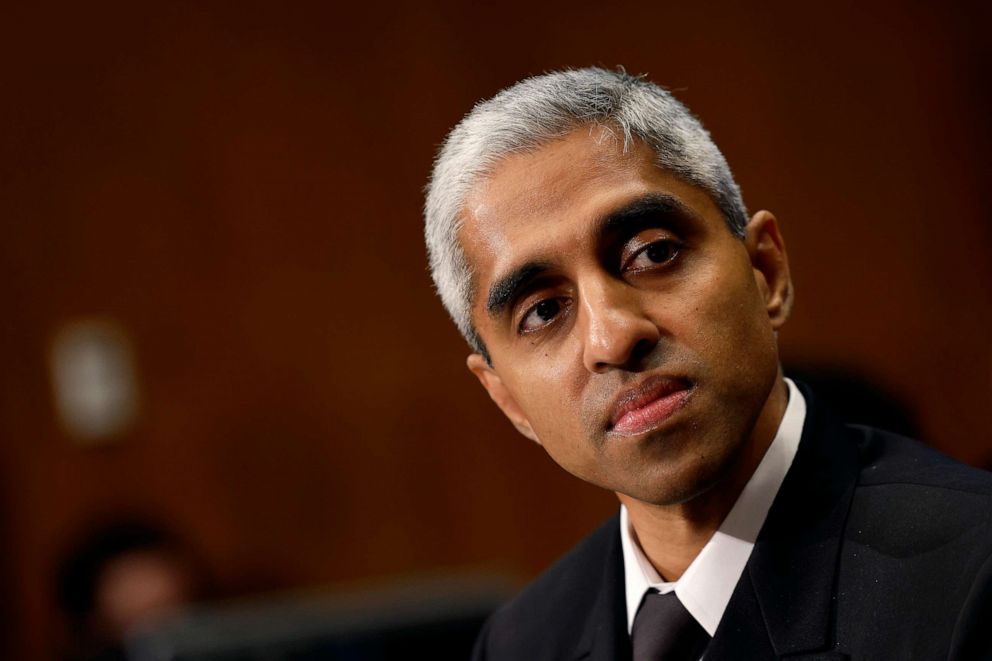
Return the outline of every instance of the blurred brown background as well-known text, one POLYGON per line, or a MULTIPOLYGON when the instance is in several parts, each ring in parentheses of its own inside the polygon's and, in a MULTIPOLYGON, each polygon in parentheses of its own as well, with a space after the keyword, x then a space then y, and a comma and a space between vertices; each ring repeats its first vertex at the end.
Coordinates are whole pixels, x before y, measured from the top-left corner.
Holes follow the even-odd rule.
POLYGON ((2 153, 0 374, 0 573, 2 658, 48 659, 54 635, 52 569, 69 539, 107 511, 150 512, 168 521, 200 548, 219 583, 232 589, 288 588, 450 567, 482 566, 532 576, 615 508, 615 498, 572 479, 511 429, 464 368, 465 347, 432 295, 421 239, 422 190, 436 145, 472 103, 528 74, 564 66, 620 64, 671 88, 701 116, 734 168, 750 209, 770 208, 784 224, 798 293, 797 309, 780 342, 787 361, 849 368, 887 389, 913 409, 925 440, 965 462, 987 467, 992 457, 989 324, 992 320, 988 178, 990 86, 987 13, 949 2, 927 7, 890 1, 830 9, 784 2, 757 11, 745 4, 455 3, 68 3, 7 7, 2 22, 2 153), (91 447, 73 440, 56 416, 49 360, 52 339, 67 322, 94 317, 114 320, 132 339, 141 404, 137 421, 113 442, 91 447))

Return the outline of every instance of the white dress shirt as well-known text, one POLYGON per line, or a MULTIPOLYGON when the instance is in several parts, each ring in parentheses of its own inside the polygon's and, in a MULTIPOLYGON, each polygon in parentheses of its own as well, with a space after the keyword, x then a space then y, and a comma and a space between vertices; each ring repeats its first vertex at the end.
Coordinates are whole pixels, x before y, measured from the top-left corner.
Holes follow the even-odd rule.
POLYGON ((758 466, 720 527, 677 581, 665 582, 644 555, 632 528, 626 508, 621 506, 620 531, 624 563, 628 632, 632 629, 634 618, 644 594, 652 587, 663 594, 674 590, 684 606, 709 635, 713 636, 752 551, 755 541, 775 497, 794 459, 799 443, 806 415, 806 402, 793 382, 786 378, 789 394, 788 405, 772 442, 758 466))

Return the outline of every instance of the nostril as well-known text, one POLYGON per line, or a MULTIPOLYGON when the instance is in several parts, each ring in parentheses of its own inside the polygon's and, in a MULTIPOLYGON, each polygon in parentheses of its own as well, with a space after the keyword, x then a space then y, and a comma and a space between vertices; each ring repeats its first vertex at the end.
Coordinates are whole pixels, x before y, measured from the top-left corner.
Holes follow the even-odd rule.
POLYGON ((629 363, 636 365, 640 363, 651 354, 655 347, 656 342, 643 337, 641 340, 637 341, 630 354, 629 363))

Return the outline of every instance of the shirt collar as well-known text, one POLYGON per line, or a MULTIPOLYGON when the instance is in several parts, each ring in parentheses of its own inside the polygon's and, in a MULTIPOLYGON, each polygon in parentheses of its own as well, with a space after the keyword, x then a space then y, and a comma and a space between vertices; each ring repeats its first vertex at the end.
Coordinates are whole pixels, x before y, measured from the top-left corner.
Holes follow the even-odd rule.
POLYGON ((665 582, 644 555, 634 535, 626 508, 621 505, 620 532, 624 564, 628 633, 632 628, 634 617, 645 592, 653 588, 664 594, 674 590, 684 606, 710 636, 714 634, 749 558, 755 541, 772 503, 794 459, 799 443, 806 414, 806 402, 792 380, 785 378, 789 393, 788 404, 776 434, 764 456, 720 527, 677 582, 665 582))

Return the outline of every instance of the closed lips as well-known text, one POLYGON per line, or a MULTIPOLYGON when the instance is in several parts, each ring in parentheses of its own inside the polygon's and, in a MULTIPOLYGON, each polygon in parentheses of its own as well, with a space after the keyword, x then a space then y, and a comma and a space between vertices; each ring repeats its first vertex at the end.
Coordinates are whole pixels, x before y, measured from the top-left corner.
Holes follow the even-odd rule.
POLYGON ((612 408, 609 427, 613 433, 626 435, 640 433, 657 426, 683 405, 691 390, 691 384, 687 379, 668 377, 652 377, 636 387, 623 392, 617 398, 612 408))

